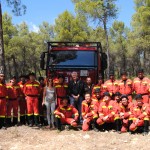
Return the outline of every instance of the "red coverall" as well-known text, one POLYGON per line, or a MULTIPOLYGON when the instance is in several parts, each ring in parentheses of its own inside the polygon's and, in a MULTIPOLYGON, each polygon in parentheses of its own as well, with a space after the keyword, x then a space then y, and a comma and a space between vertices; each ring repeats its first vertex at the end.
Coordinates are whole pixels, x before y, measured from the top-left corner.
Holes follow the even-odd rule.
POLYGON ((121 133, 122 132, 127 132, 129 124, 129 120, 132 120, 132 118, 130 118, 131 112, 133 107, 133 103, 129 103, 127 107, 126 105, 126 107, 121 104, 120 103, 119 113, 124 113, 123 117, 119 119, 123 120, 122 121, 121 133))
POLYGON ((107 104, 105 101, 100 104, 98 112, 99 114, 99 118, 97 120, 97 124, 100 125, 104 124, 105 122, 108 123, 113 123, 115 120, 119 119, 118 111, 113 100, 110 100, 107 104), (108 118, 104 123, 103 119, 105 116, 109 115, 107 116, 109 116, 108 118))
POLYGON ((35 115, 33 116, 38 116, 39 114, 39 103, 38 98, 40 94, 41 88, 40 89, 40 84, 36 81, 33 82, 29 81, 24 85, 24 93, 26 97, 27 107, 27 115, 30 116, 35 115))
POLYGON ((25 116, 27 112, 27 106, 24 93, 23 94, 24 85, 21 80, 18 84, 20 86, 21 92, 21 97, 19 98, 21 98, 19 102, 20 112, 20 116, 25 116))
POLYGON ((148 91, 149 87, 149 82, 150 82, 148 78, 146 77, 144 77, 141 81, 141 79, 137 77, 137 79, 136 77, 133 81, 133 91, 137 92, 135 93, 137 94, 141 94, 143 98, 143 102, 146 103, 150 103, 149 100, 149 89, 148 91))
POLYGON ((74 127, 78 126, 77 125, 76 121, 78 120, 79 115, 77 109, 73 106, 68 104, 68 106, 65 106, 61 105, 56 109, 54 113, 56 118, 60 118, 61 119, 61 123, 64 124, 68 124, 74 127), (60 114, 62 114, 60 113, 64 114, 65 118, 62 118, 60 114), (74 119, 73 117, 74 114, 74 119))
POLYGON ((145 102, 141 108, 137 105, 134 106, 131 113, 131 117, 129 118, 132 118, 133 122, 130 126, 130 130, 133 131, 134 131, 139 127, 144 125, 144 120, 145 120, 149 121, 150 111, 150 106, 146 103, 145 102), (135 124, 138 119, 139 119, 139 120, 138 124, 135 124))
POLYGON ((8 96, 6 86, 5 84, 0 83, 0 120, 2 117, 3 121, 6 115, 6 98, 8 98, 8 96))
POLYGON ((132 102, 132 80, 128 79, 127 79, 125 83, 123 80, 120 80, 119 83, 119 92, 122 94, 124 94, 128 96, 129 100, 129 102, 132 102))
POLYGON ((90 104, 86 102, 88 101, 84 100, 82 103, 82 113, 83 121, 82 130, 84 131, 88 131, 89 130, 89 126, 92 120, 96 118, 98 118, 97 109, 96 104, 95 106, 92 100, 90 104))
POLYGON ((59 106, 63 103, 61 103, 63 96, 64 98, 67 94, 68 85, 66 84, 61 85, 61 83, 60 85, 59 83, 55 85, 57 97, 57 106, 59 106))
POLYGON ((8 101, 7 116, 9 118, 11 118, 11 111, 13 108, 13 117, 18 118, 18 98, 20 97, 21 93, 21 91, 19 85, 17 84, 13 86, 9 84, 7 84, 6 88, 7 86, 8 97, 8 101))
POLYGON ((105 90, 109 92, 112 97, 116 92, 119 92, 119 84, 117 80, 114 80, 112 83, 112 80, 107 80, 104 84, 104 86, 103 86, 105 90))

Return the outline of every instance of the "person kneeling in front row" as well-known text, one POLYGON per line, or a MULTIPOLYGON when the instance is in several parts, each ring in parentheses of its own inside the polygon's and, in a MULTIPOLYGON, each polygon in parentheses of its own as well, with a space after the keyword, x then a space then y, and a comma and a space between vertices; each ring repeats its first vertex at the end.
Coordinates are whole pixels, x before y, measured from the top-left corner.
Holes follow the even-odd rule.
POLYGON ((68 97, 64 97, 62 100, 62 104, 56 109, 54 113, 56 118, 57 128, 60 132, 62 129, 62 124, 68 124, 72 126, 73 127, 77 127, 77 122, 79 115, 77 109, 73 106, 69 104, 69 100, 68 97))
POLYGON ((90 93, 86 93, 85 95, 85 99, 82 103, 82 113, 83 121, 82 130, 84 131, 88 131, 90 127, 90 125, 94 125, 93 126, 94 131, 98 132, 97 124, 96 121, 98 117, 97 111, 97 107, 94 103, 94 101, 92 101, 91 95, 90 93))
POLYGON ((104 95, 103 101, 100 105, 98 110, 99 116, 98 120, 97 118, 97 124, 102 128, 100 129, 105 129, 109 130, 114 128, 112 127, 115 126, 116 131, 120 133, 121 121, 119 117, 118 110, 118 108, 117 110, 115 104, 113 100, 111 100, 111 96, 110 96, 109 92, 105 92, 104 95))

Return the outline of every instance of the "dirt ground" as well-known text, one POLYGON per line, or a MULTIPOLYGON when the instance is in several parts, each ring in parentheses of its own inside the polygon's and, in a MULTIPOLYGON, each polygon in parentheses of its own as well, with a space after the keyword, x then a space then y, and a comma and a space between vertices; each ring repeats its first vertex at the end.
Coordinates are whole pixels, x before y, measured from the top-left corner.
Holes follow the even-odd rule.
POLYGON ((150 149, 150 135, 145 136, 141 135, 131 135, 128 133, 120 134, 110 131, 112 132, 97 132, 91 131, 87 132, 79 131, 63 131, 59 133, 55 130, 51 131, 50 130, 36 129, 25 126, 22 126, 18 127, 13 127, 9 128, 6 130, 0 130, 0 150, 110 150, 108 149, 115 150, 146 150, 150 149))

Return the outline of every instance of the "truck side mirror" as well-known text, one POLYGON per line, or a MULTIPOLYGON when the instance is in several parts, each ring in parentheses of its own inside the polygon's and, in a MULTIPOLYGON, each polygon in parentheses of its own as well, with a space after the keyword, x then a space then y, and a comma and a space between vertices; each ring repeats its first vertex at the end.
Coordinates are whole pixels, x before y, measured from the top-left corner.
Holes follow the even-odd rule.
POLYGON ((45 52, 43 52, 40 57, 40 67, 43 71, 45 68, 45 52))

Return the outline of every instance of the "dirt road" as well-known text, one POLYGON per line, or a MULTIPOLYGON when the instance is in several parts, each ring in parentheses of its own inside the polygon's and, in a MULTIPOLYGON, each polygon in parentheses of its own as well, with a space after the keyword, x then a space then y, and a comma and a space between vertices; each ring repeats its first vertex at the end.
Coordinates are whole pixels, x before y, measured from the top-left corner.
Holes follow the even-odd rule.
POLYGON ((13 127, 9 128, 6 130, 0 130, 0 150, 110 150, 108 149, 115 150, 146 150, 150 149, 150 135, 145 136, 139 135, 131 135, 127 133, 123 134, 120 134, 112 132, 99 132, 97 133, 93 131, 86 132, 80 131, 61 131, 63 132, 59 133, 58 134, 56 130, 52 131, 48 130, 34 129, 29 127, 23 126, 19 126, 21 127, 13 127))

